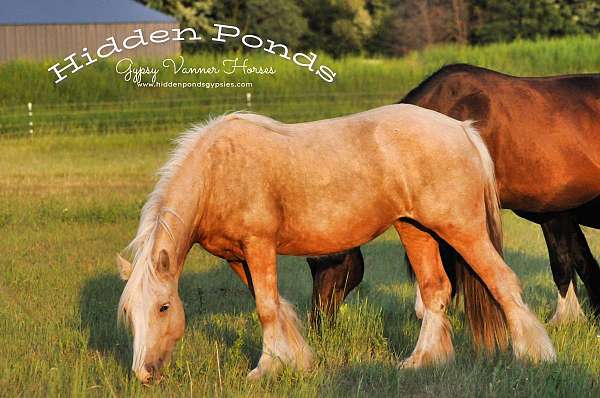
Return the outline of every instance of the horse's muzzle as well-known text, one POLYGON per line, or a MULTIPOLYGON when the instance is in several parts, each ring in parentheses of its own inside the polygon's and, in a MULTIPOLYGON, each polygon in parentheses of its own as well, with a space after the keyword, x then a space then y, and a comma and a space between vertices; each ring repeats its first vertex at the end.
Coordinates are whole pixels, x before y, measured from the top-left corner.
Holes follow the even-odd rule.
POLYGON ((153 380, 157 383, 161 382, 162 376, 159 366, 153 365, 145 365, 141 368, 135 372, 137 378, 144 384, 150 384, 153 380))

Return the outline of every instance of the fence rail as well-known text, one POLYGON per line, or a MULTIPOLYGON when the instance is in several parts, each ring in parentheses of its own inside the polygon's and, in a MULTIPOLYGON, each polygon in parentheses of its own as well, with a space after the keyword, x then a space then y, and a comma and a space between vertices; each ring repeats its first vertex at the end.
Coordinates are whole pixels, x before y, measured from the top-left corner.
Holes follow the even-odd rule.
POLYGON ((239 110, 254 111, 288 122, 294 122, 331 117, 352 113, 397 101, 399 97, 398 92, 366 93, 343 92, 332 94, 319 94, 254 96, 246 93, 235 96, 212 98, 184 98, 160 99, 149 101, 64 103, 52 104, 33 103, 18 105, 0 106, 0 136, 4 137, 45 135, 49 134, 132 133, 148 131, 173 131, 203 120, 208 117, 239 110))

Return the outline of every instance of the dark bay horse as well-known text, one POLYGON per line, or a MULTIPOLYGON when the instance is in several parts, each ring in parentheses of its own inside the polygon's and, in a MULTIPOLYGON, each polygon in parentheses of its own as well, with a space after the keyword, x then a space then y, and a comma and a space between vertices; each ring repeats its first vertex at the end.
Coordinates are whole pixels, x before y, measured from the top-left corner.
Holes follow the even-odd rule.
POLYGON ((509 334, 515 357, 536 362, 556 360, 554 349, 545 329, 522 300, 519 280, 502 259, 500 213, 492 160, 481 138, 469 122, 461 122, 437 112, 402 103, 343 117, 307 123, 286 124, 255 114, 230 114, 185 133, 142 211, 138 232, 130 246, 134 254, 133 265, 120 257, 121 274, 127 281, 119 303, 119 319, 133 331, 133 370, 144 384, 157 376, 184 332, 185 315, 178 293, 178 284, 187 253, 195 243, 227 261, 254 295, 263 334, 263 350, 257 366, 248 375, 252 380, 278 371, 284 363, 301 370, 311 367, 313 353, 300 332, 294 308, 278 294, 276 254, 314 256, 343 251, 370 241, 394 225, 404 245, 420 285, 425 314, 415 349, 401 366, 416 368, 429 364, 450 362, 454 356, 449 322, 445 314, 452 290, 441 261, 437 239, 443 239, 463 256, 475 274, 470 280, 477 280, 465 294, 465 305, 473 313, 470 324, 476 342, 489 349, 506 348, 509 334), (354 186, 350 196, 345 188, 354 186))
MULTIPOLYGON (((444 66, 407 94, 401 103, 413 104, 443 113, 459 120, 475 119, 476 125, 494 160, 499 193, 502 207, 513 210, 518 215, 541 225, 548 248, 551 269, 559 295, 556 311, 551 321, 555 323, 568 322, 580 318, 582 314, 575 292, 576 271, 586 286, 591 306, 596 315, 600 315, 600 269, 589 248, 580 225, 600 228, 600 74, 569 75, 537 78, 516 77, 465 64, 444 66)), ((329 258, 308 259, 314 279, 314 314, 319 308, 331 315, 345 297, 362 280, 363 262, 359 247, 329 258)), ((445 268, 451 277, 455 263, 461 258, 442 241, 441 246, 445 268)))

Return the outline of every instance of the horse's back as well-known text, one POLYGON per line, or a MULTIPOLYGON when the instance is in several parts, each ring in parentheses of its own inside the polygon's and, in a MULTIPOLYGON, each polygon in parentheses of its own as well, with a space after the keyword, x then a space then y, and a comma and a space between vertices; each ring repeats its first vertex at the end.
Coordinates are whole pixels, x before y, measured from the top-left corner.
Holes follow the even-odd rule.
POLYGON ((600 171, 600 75, 579 75, 538 78, 515 77, 473 66, 456 65, 433 76, 402 100, 437 111, 458 119, 473 119, 489 149, 495 162, 500 194, 504 207, 534 211, 559 210, 576 206, 590 200, 600 193, 600 181, 597 177, 600 171))
POLYGON ((600 112, 600 74, 585 74, 542 77, 517 77, 469 65, 450 65, 437 72, 406 96, 402 101, 437 111, 456 119, 462 120, 469 119, 478 120, 480 129, 488 123, 490 118, 504 114, 515 118, 518 123, 538 117, 548 118, 548 113, 558 113, 561 118, 566 118, 574 122, 583 119, 600 123, 598 116, 600 112))
POLYGON ((481 167, 476 153, 460 123, 442 114, 410 105, 392 105, 354 115, 316 122, 287 125, 262 120, 258 123, 242 115, 230 118, 222 127, 221 136, 210 149, 212 175, 208 179, 211 192, 207 212, 219 221, 218 229, 231 224, 236 231, 258 229, 264 234, 278 234, 281 254, 321 254, 342 250, 361 244, 375 237, 401 216, 410 216, 414 203, 427 200, 438 207, 440 201, 451 207, 450 201, 440 200, 440 196, 465 188, 463 181, 478 181, 481 167), (359 232, 331 239, 344 226, 359 232), (301 246, 308 251, 301 253, 295 251, 301 246))
MULTIPOLYGON (((270 156, 278 157, 288 157, 292 155, 314 155, 322 162, 326 161, 322 156, 328 154, 334 157, 343 152, 347 155, 367 157, 372 153, 364 149, 373 146, 382 146, 382 142, 391 139, 399 141, 400 148, 405 141, 409 145, 418 143, 432 147, 443 147, 458 140, 464 135, 459 121, 441 113, 410 104, 393 104, 354 114, 335 118, 301 123, 287 124, 260 115, 243 113, 229 115, 225 120, 226 124, 221 129, 220 140, 215 140, 216 144, 227 142, 228 147, 235 143, 239 146, 246 145, 246 149, 258 148, 257 152, 263 160, 270 156)), ((302 163, 302 158, 296 158, 296 164, 302 163)), ((253 156, 250 152, 242 156, 253 156)))

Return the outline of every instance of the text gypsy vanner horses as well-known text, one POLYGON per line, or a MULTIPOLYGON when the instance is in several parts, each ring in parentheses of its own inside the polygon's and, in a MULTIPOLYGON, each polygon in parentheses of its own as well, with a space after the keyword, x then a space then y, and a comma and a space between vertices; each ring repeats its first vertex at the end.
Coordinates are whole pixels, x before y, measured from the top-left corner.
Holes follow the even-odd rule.
POLYGON ((298 124, 284 124, 256 114, 233 114, 219 118, 184 135, 142 212, 139 229, 130 246, 134 252, 133 266, 120 257, 122 276, 128 279, 119 304, 119 317, 133 332, 133 369, 140 380, 147 383, 158 373, 184 331, 184 311, 178 295, 178 282, 187 253, 196 242, 209 252, 226 260, 252 291, 263 332, 262 356, 248 377, 254 379, 277 371, 284 363, 301 370, 311 367, 312 352, 300 333, 294 308, 277 293, 276 254, 315 256, 342 251, 369 242, 393 225, 401 238, 420 284, 425 310, 421 330, 415 350, 403 364, 408 367, 447 362, 454 356, 449 323, 445 314, 452 290, 440 259, 437 240, 439 236, 461 254, 489 290, 474 288, 464 300, 477 316, 471 318, 476 340, 490 348, 507 345, 506 325, 510 333, 515 357, 535 362, 555 360, 555 351, 542 325, 523 302, 518 279, 502 259, 500 218, 492 161, 480 137, 470 124, 412 105, 392 105, 345 117, 298 124))
MULTIPOLYGON (((457 64, 443 67, 410 92, 401 102, 434 110, 460 120, 475 120, 477 128, 494 161, 501 207, 514 210, 518 215, 541 225, 548 248, 551 268, 559 294, 556 310, 550 323, 563 323, 580 319, 583 315, 575 292, 576 270, 586 287, 593 311, 600 316, 600 269, 591 252, 579 224, 600 229, 600 74, 570 75, 540 78, 519 78, 465 64, 457 64)), ((359 247, 333 256, 308 259, 314 279, 313 298, 313 313, 318 321, 320 309, 331 316, 349 292, 361 282, 363 274, 363 260, 359 247)), ((461 259, 451 247, 440 241, 444 265, 453 282, 454 269, 462 270, 461 259)), ((422 316, 422 302, 417 294, 416 315, 422 316)))

